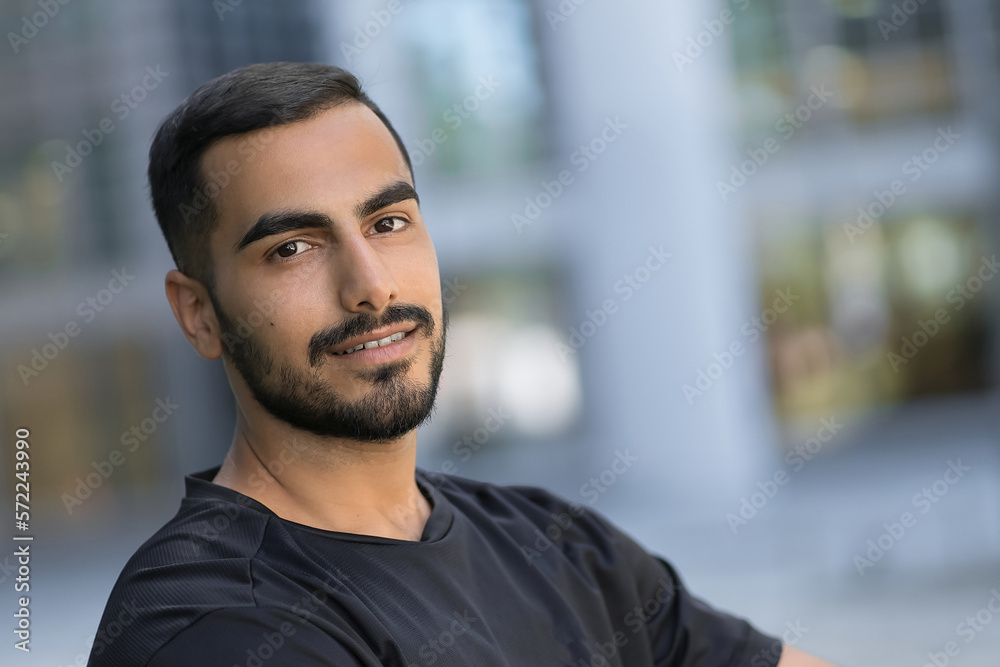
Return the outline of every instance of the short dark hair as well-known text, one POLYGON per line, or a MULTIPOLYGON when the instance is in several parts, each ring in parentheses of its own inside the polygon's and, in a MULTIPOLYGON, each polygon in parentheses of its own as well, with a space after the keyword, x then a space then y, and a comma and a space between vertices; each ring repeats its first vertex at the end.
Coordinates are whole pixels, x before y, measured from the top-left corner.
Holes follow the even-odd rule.
POLYGON ((157 130, 150 148, 148 173, 153 209, 178 270, 204 284, 214 298, 214 276, 208 241, 219 220, 214 198, 225 184, 207 179, 201 169, 201 160, 206 151, 221 138, 308 119, 320 112, 345 103, 360 103, 371 109, 391 133, 404 158, 412 179, 413 171, 409 155, 400 137, 384 114, 367 95, 355 75, 339 67, 318 63, 273 62, 254 64, 234 70, 202 85, 166 117, 157 130))

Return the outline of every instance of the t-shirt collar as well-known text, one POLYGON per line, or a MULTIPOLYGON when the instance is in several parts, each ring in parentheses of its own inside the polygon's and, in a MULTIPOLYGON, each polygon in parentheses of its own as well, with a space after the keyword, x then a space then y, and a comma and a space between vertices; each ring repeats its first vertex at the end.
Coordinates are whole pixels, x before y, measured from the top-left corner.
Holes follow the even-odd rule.
POLYGON ((280 518, 264 504, 240 492, 212 482, 222 466, 218 465, 211 468, 190 474, 185 477, 186 498, 195 499, 219 499, 229 501, 276 518, 285 524, 306 529, 310 532, 323 534, 332 538, 353 541, 408 544, 420 544, 439 540, 447 533, 452 523, 454 510, 452 504, 422 468, 416 466, 415 477, 418 487, 431 504, 432 509, 421 536, 420 542, 329 531, 300 524, 280 518))

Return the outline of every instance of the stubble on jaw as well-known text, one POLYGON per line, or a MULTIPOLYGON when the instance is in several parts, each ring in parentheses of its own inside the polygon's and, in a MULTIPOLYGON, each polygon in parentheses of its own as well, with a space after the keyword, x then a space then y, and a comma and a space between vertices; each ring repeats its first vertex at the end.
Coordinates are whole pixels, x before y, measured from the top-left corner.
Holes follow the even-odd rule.
POLYGON ((303 371, 278 361, 271 348, 259 338, 257 330, 245 338, 234 337, 234 322, 217 302, 216 313, 224 337, 235 344, 228 346, 228 356, 258 403, 274 417, 296 428, 323 437, 334 437, 376 444, 389 444, 423 423, 432 415, 444 359, 448 314, 443 305, 440 329, 431 314, 422 307, 405 306, 385 317, 379 325, 412 319, 419 323, 415 332, 425 336, 430 330, 430 362, 427 383, 407 378, 415 362, 414 356, 371 368, 353 369, 352 376, 358 381, 372 384, 372 388, 358 401, 348 401, 319 373, 331 360, 329 349, 345 338, 376 328, 374 318, 358 317, 346 326, 320 332, 311 339, 308 352, 309 366, 303 371))

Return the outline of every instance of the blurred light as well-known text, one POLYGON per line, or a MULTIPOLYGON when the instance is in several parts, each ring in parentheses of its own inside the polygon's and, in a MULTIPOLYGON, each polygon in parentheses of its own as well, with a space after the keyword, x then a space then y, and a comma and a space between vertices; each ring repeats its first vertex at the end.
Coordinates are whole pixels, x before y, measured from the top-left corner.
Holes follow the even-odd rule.
POLYGON ((863 351, 882 342, 890 325, 889 306, 884 287, 884 246, 881 231, 878 227, 874 227, 855 243, 849 244, 839 232, 828 235, 828 246, 829 258, 826 273, 827 289, 830 301, 830 320, 837 335, 847 348, 856 351, 863 351))
POLYGON ((447 343, 448 357, 461 361, 453 366, 449 365, 449 384, 454 390, 446 400, 449 405, 439 412, 454 416, 455 420, 460 423, 469 419, 465 413, 482 411, 492 406, 491 387, 495 381, 493 374, 491 358, 496 347, 501 343, 509 325, 502 318, 485 316, 478 314, 464 314, 451 316, 447 343))
POLYGON ((905 286, 920 300, 937 303, 948 289, 960 280, 962 267, 962 252, 959 241, 947 225, 938 220, 930 218, 922 218, 907 224, 901 233, 897 248, 905 286))
POLYGON ((831 106, 840 108, 856 106, 859 100, 868 94, 868 86, 864 61, 841 47, 830 45, 822 45, 810 49, 805 56, 802 66, 802 78, 811 85, 827 85, 835 91, 830 101, 831 106))
POLYGON ((579 415, 582 401, 582 383, 575 358, 560 360, 555 352, 557 342, 562 342, 556 329, 544 324, 520 324, 500 317, 469 313, 452 316, 449 324, 447 390, 442 392, 437 403, 436 419, 453 424, 458 431, 467 431, 478 426, 482 415, 490 409, 501 409, 510 414, 512 429, 528 437, 549 437, 567 429, 579 415))
POLYGON ((519 429, 529 436, 552 435, 568 427, 576 417, 580 408, 582 394, 579 375, 575 363, 558 359, 554 351, 558 343, 562 342, 557 331, 547 326, 537 325, 518 329, 500 352, 498 381, 501 404, 510 407, 519 429))

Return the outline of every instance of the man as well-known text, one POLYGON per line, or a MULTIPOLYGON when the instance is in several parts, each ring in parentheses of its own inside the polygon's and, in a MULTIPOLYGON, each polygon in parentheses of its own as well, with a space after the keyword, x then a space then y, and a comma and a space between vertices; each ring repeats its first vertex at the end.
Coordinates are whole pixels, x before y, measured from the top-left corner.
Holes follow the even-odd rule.
POLYGON ((493 485, 416 468, 416 429, 432 412, 444 355, 447 323, 435 250, 420 211, 407 150, 387 119, 344 69, 318 64, 270 63, 238 69, 199 88, 161 124, 150 150, 149 174, 154 210, 178 268, 166 275, 166 294, 176 319, 194 349, 207 360, 221 358, 236 400, 237 418, 231 448, 221 466, 188 476, 180 510, 129 560, 111 594, 92 649, 90 665, 396 666, 729 665, 800 667, 824 664, 691 597, 668 562, 649 554, 601 515, 535 487, 493 485))

